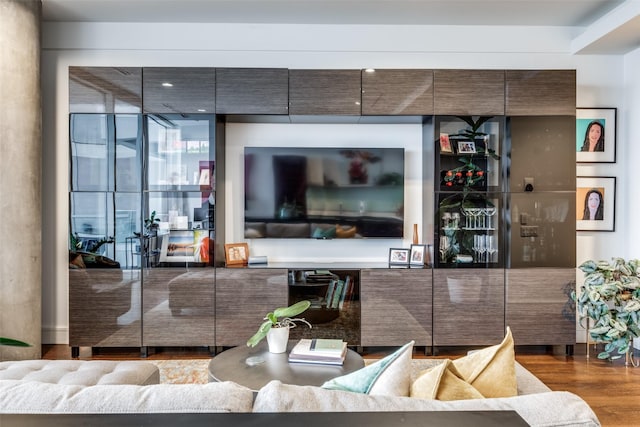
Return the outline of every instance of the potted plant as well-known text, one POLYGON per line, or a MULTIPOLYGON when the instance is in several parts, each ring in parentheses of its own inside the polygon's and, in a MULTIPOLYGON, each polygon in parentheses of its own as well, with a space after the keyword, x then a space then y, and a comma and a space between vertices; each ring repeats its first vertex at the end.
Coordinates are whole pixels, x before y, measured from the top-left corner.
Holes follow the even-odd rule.
POLYGON ((630 355, 630 348, 633 338, 640 338, 640 260, 635 259, 627 261, 621 258, 613 258, 611 263, 606 261, 587 261, 578 267, 585 273, 585 279, 579 293, 572 292, 572 299, 576 302, 578 314, 581 318, 580 322, 586 318, 591 319, 594 323, 587 328, 590 336, 596 343, 605 343, 604 351, 598 354, 597 358, 613 360, 620 358, 624 355, 630 355))
POLYGON ((287 307, 276 308, 273 312, 269 312, 264 318, 265 322, 262 323, 258 330, 247 342, 247 346, 253 347, 266 337, 268 342, 270 352, 275 353, 282 353, 286 351, 290 328, 295 327, 297 322, 301 322, 312 328, 311 324, 304 319, 293 317, 302 313, 308 309, 311 304, 309 300, 304 300, 287 307))
POLYGON ((31 345, 27 343, 17 340, 8 338, 0 337, 0 345, 10 346, 21 347, 30 347, 31 345))
POLYGON ((160 218, 156 217, 156 210, 152 211, 149 217, 144 219, 145 228, 147 232, 147 235, 156 235, 157 233, 157 229, 159 228, 160 218))

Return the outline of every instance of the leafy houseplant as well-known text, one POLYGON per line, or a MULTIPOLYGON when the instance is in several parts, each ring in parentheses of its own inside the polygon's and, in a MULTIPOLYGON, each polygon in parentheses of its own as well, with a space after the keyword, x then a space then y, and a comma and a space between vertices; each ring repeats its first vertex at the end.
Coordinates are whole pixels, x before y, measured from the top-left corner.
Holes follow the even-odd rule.
POLYGON ((288 331, 289 328, 297 326, 295 322, 303 322, 311 328, 311 324, 304 319, 293 317, 302 313, 308 309, 311 304, 309 300, 304 300, 287 307, 276 308, 273 312, 269 312, 264 318, 265 322, 262 323, 258 330, 247 342, 247 346, 254 347, 274 328, 284 328, 288 331))
POLYGON ((627 261, 621 258, 613 258, 611 263, 604 261, 587 261, 578 267, 585 273, 585 282, 580 288, 580 293, 573 292, 572 297, 576 304, 581 320, 588 318, 595 322, 587 332, 596 343, 605 343, 604 351, 598 354, 598 359, 617 359, 629 353, 632 339, 640 336, 640 260, 635 259, 627 261))
POLYGON ((0 345, 10 346, 21 347, 30 347, 31 345, 27 343, 21 341, 8 338, 0 337, 0 345))

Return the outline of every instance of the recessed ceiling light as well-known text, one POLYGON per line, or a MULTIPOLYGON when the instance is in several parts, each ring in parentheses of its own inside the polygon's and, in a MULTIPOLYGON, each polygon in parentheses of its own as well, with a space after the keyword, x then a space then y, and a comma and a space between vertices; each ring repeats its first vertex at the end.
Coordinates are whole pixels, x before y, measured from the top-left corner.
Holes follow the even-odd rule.
POLYGON ((162 85, 164 87, 173 87, 173 84, 169 82, 163 82, 162 85))
POLYGON ((206 109, 197 109, 198 112, 206 112, 206 109))
POLYGON ((365 72, 370 73, 376 72, 375 71, 375 69, 373 68, 367 68, 366 67, 365 72))

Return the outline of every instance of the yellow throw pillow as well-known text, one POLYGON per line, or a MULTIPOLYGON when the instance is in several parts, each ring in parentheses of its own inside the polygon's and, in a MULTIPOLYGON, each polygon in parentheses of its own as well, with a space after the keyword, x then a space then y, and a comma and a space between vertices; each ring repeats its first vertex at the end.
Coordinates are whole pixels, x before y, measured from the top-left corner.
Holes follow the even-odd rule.
POLYGON ((412 384, 410 390, 410 397, 433 400, 434 399, 446 401, 451 400, 482 399, 484 396, 464 380, 453 364, 451 360, 446 359, 444 362, 432 368, 422 371, 419 376, 412 384))
POLYGON ((517 396, 517 386, 515 368, 515 360, 514 343, 510 328, 508 326, 506 335, 501 344, 485 348, 474 352, 464 357, 454 360, 453 364, 466 382, 470 384, 486 398, 517 396))

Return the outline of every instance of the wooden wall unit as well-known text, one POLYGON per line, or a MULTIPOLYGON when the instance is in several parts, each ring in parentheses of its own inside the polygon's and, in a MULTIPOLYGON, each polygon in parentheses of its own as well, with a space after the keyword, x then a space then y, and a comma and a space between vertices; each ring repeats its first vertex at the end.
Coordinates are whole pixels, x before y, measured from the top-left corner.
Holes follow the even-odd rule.
POLYGON ((432 346, 432 269, 362 269, 361 274, 361 346, 401 346, 414 339, 416 346, 432 346))
POLYGON ((289 115, 336 115, 357 116, 361 114, 360 104, 361 100, 361 70, 289 70, 289 115))
POLYGON ((139 113, 142 109, 142 68, 138 67, 86 67, 70 66, 69 71, 69 113, 139 113))
POLYGON ((545 116, 562 115, 575 116, 576 104, 576 70, 506 70, 505 114, 509 116, 531 116, 540 115, 545 116))
POLYGON ((504 70, 434 70, 434 115, 474 115, 478 116, 495 115, 503 115, 505 110, 504 103, 504 97, 505 89, 504 84, 505 80, 504 70))
POLYGON ((278 307, 288 306, 288 269, 246 268, 216 268, 216 279, 215 283, 216 291, 215 303, 216 309, 216 346, 231 346, 246 345, 246 341, 254 334, 262 323, 265 315, 278 307))
POLYGON ((396 116, 403 115, 412 115, 419 116, 432 115, 434 111, 433 104, 433 70, 419 69, 377 69, 372 71, 362 70, 362 115, 396 116))
POLYGON ((216 72, 215 68, 201 67, 197 68, 187 67, 144 67, 142 80, 143 86, 143 112, 148 113, 172 114, 179 113, 205 113, 212 114, 215 110, 216 72))
POLYGON ((284 115, 288 114, 289 88, 289 69, 251 68, 217 68, 216 73, 216 114, 255 114, 284 115))
POLYGON ((510 326, 516 343, 520 345, 566 345, 575 343, 575 306, 570 297, 571 290, 575 290, 575 268, 538 268, 536 269, 507 269, 506 274, 507 279, 506 296, 506 325, 510 326))

